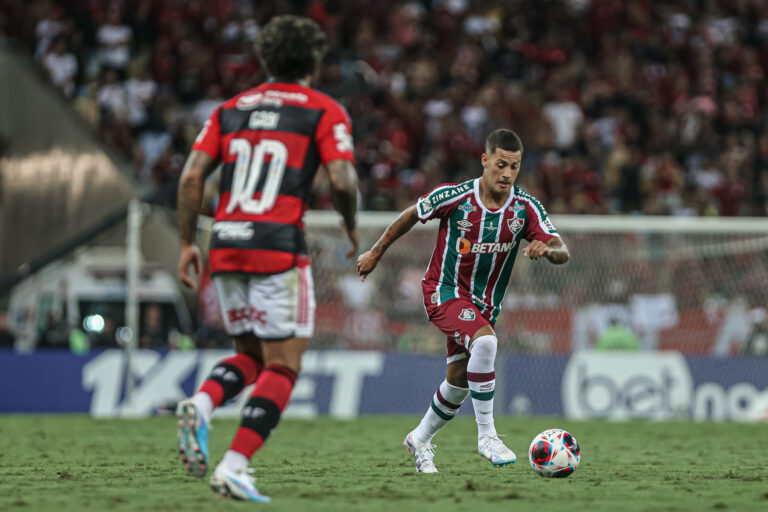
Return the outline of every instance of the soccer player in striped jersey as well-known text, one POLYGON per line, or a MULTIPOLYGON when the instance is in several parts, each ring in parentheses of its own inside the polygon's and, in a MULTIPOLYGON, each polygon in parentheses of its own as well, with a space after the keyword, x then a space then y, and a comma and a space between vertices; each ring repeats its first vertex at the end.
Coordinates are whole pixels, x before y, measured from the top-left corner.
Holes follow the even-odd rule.
POLYGON ((178 204, 181 249, 178 274, 184 285, 195 288, 188 267, 199 271, 201 256, 194 242, 205 178, 221 163, 220 197, 211 236, 209 258, 227 332, 235 338, 236 354, 219 362, 194 396, 178 404, 180 457, 190 475, 202 477, 208 468, 208 426, 213 409, 236 397, 246 386, 255 385, 243 411, 241 425, 224 457, 214 471, 209 484, 220 495, 254 501, 270 501, 255 488, 248 464, 278 423, 287 404, 300 369, 301 358, 314 329, 315 302, 308 249, 303 230, 303 215, 307 208, 314 176, 321 165, 327 170, 337 210, 341 213, 352 248, 347 257, 357 254, 356 213, 357 182, 349 117, 339 103, 307 85, 319 66, 326 46, 324 32, 311 19, 293 16, 277 16, 261 30, 255 48, 271 80, 225 102, 214 111, 195 142, 179 183, 178 204))
POLYGON ((494 465, 501 466, 515 462, 516 456, 499 438, 494 426, 493 407, 495 384, 494 364, 497 348, 497 337, 494 329, 521 241, 529 241, 522 253, 533 260, 545 258, 555 265, 568 262, 569 253, 539 200, 515 184, 521 165, 523 146, 518 136, 512 130, 500 129, 488 135, 482 157, 483 175, 463 183, 442 185, 422 197, 393 221, 373 247, 358 258, 358 271, 362 280, 374 269, 388 247, 418 222, 440 219, 437 243, 422 284, 425 308, 430 321, 447 336, 447 378, 440 384, 425 415, 419 425, 407 435, 403 444, 414 457, 417 472, 436 473, 432 440, 436 433, 454 417, 463 401, 471 395, 478 428, 478 452, 494 465))

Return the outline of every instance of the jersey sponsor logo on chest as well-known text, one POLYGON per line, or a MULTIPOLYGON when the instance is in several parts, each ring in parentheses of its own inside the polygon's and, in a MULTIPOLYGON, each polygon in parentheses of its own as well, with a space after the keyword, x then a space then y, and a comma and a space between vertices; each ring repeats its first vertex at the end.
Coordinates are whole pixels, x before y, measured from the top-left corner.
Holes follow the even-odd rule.
POLYGON ((280 118, 280 114, 276 112, 255 111, 250 116, 248 126, 251 129, 275 129, 277 126, 280 118))
POLYGON ((469 253, 478 254, 484 254, 493 253, 508 252, 514 248, 516 244, 516 241, 502 243, 492 242, 485 242, 481 243, 477 242, 473 243, 462 237, 457 240, 456 251, 460 254, 465 254, 469 253))
POLYGON ((251 222, 240 222, 222 221, 214 224, 212 229, 219 239, 220 240, 247 240, 252 238, 254 234, 253 226, 251 222))

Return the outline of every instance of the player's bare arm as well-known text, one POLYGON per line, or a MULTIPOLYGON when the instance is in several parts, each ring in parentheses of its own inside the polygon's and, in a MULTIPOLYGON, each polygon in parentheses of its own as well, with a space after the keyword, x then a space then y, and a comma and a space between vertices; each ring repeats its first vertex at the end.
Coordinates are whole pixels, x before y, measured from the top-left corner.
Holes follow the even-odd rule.
POLYGON ((533 260, 544 257, 554 264, 561 264, 565 263, 571 258, 567 247, 561 238, 556 237, 551 239, 546 243, 536 240, 532 241, 522 252, 533 260))
POLYGON ((185 286, 194 289, 196 285, 189 273, 189 266, 192 265, 196 276, 201 272, 202 257, 199 248, 194 244, 198 217, 202 206, 202 199, 205 180, 217 166, 219 162, 203 151, 192 151, 186 163, 181 176, 178 189, 178 218, 181 249, 178 266, 179 278, 185 286))
POLYGON ((356 229, 357 199, 358 179, 354 166, 349 160, 343 159, 337 159, 328 163, 326 167, 331 185, 333 194, 333 200, 335 208, 343 216, 343 224, 352 245, 351 249, 347 254, 347 259, 353 256, 358 252, 359 246, 359 241, 356 229))
POLYGON ((373 247, 368 251, 358 257, 358 271, 361 277, 361 281, 365 281, 366 276, 373 271, 381 257, 391 244, 400 237, 409 231, 415 225, 418 220, 418 214, 415 204, 405 210, 396 218, 392 221, 383 234, 373 247))

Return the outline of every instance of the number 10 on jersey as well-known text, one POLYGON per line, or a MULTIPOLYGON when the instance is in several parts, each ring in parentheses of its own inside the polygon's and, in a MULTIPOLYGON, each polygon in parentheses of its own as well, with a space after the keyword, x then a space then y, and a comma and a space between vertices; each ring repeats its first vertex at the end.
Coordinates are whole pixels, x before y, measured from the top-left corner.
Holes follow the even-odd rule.
POLYGON ((231 140, 229 148, 230 154, 236 155, 230 199, 226 209, 227 214, 232 213, 238 206, 243 213, 259 215, 269 210, 274 206, 286 168, 287 160, 287 148, 281 141, 265 139, 253 146, 248 140, 241 138, 231 140), (267 155, 271 155, 261 196, 258 200, 253 198, 255 191, 265 167, 264 162, 267 155))

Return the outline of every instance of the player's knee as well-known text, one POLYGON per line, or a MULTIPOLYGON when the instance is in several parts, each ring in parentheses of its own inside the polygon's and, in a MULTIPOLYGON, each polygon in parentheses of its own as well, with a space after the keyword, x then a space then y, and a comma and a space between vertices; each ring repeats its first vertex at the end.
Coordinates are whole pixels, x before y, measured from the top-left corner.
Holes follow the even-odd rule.
POLYGON ((497 349, 497 337, 490 335, 485 335, 477 338, 471 345, 469 350, 472 357, 476 357, 486 359, 495 360, 497 349))

